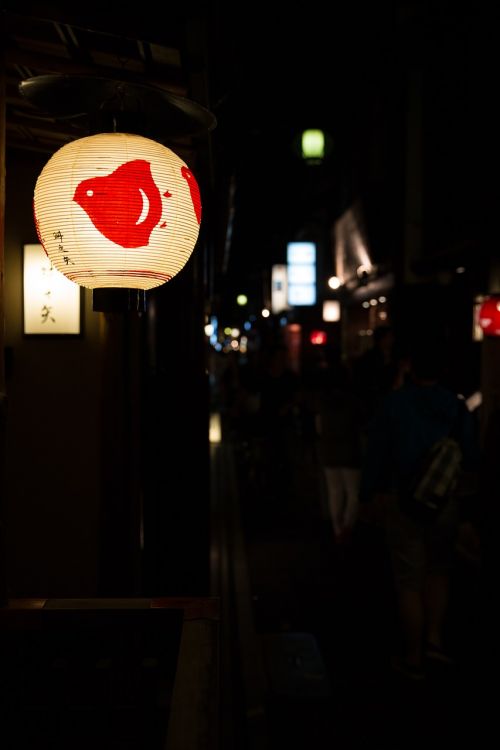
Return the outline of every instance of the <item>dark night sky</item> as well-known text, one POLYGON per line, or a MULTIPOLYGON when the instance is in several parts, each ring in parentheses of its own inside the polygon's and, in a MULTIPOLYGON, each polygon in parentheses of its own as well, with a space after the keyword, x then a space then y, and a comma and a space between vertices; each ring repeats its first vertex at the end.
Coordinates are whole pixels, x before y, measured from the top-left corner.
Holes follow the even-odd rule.
POLYGON ((491 89, 494 65, 492 20, 480 5, 461 9, 454 3, 425 4, 384 2, 367 8, 352 5, 342 10, 333 7, 330 21, 321 16, 327 11, 316 7, 316 16, 303 6, 295 16, 268 17, 264 26, 258 13, 246 17, 240 8, 229 11, 218 31, 221 35, 214 63, 215 85, 212 93, 224 155, 237 183, 235 227, 229 278, 245 279, 279 259, 286 243, 304 224, 320 216, 330 225, 353 198, 362 197, 373 232, 373 244, 391 250, 391 238, 380 238, 396 213, 401 223, 408 70, 419 67, 423 72, 424 87, 423 114, 425 209, 430 238, 437 245, 477 233, 489 194, 484 183, 493 140, 491 89), (321 127, 332 137, 332 153, 326 164, 313 175, 300 161, 293 145, 304 127, 321 127))

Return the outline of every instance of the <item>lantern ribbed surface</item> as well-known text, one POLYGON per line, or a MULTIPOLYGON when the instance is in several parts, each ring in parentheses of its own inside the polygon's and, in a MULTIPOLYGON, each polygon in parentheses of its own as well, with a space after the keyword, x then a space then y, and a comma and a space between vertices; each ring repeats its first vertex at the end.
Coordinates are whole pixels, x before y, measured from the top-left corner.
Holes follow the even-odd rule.
POLYGON ((53 265, 72 281, 90 289, 116 287, 146 290, 167 282, 183 268, 189 258, 198 238, 201 215, 201 202, 197 182, 187 165, 171 150, 159 143, 137 135, 121 133, 105 133, 76 140, 60 148, 46 164, 37 181, 34 196, 35 221, 40 241, 53 265))

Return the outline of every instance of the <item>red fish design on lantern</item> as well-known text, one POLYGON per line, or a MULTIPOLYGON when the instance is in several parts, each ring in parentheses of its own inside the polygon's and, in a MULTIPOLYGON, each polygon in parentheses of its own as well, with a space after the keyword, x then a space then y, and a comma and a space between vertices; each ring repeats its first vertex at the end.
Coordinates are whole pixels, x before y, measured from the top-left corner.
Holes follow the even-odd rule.
POLYGON ((82 181, 77 187, 73 198, 87 214, 98 231, 111 241, 125 248, 134 248, 148 245, 152 231, 160 221, 162 213, 162 204, 160 192, 152 177, 150 163, 140 158, 121 165, 109 175, 90 178, 82 181), (128 208, 124 216, 123 207, 124 203, 128 208))

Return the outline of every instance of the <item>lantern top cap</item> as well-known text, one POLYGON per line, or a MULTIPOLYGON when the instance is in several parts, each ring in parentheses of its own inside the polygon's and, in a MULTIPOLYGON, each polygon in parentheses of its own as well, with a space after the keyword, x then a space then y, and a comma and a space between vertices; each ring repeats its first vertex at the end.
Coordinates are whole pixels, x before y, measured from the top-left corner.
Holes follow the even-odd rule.
POLYGON ((129 81, 89 76, 75 76, 60 74, 48 74, 33 77, 20 81, 19 92, 34 105, 56 117, 67 119, 90 115, 119 119, 124 115, 151 119, 150 126, 167 136, 189 135, 193 136, 205 134, 216 127, 216 118, 211 112, 196 102, 155 86, 129 81))

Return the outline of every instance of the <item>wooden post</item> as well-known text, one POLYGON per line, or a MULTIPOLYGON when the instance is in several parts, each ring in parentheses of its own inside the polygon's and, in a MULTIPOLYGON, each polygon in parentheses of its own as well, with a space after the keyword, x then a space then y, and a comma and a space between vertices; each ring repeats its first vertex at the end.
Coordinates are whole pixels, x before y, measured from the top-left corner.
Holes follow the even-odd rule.
MULTIPOLYGON (((6 557, 4 539, 3 514, 3 504, 5 480, 4 466, 5 462, 5 443, 6 398, 4 341, 4 253, 5 231, 5 184, 6 162, 6 130, 5 107, 5 70, 3 57, 0 61, 0 606, 5 605, 7 597, 6 557)), ((0 39, 3 39, 3 29, 0 29, 0 39)))

